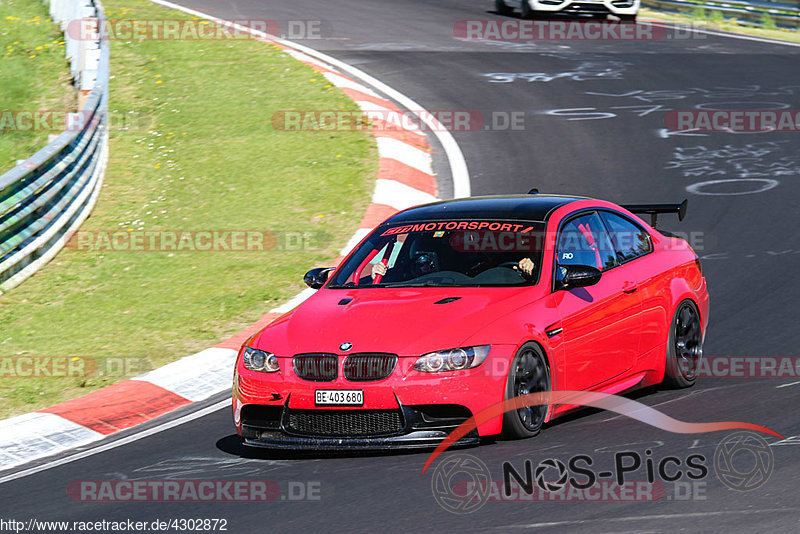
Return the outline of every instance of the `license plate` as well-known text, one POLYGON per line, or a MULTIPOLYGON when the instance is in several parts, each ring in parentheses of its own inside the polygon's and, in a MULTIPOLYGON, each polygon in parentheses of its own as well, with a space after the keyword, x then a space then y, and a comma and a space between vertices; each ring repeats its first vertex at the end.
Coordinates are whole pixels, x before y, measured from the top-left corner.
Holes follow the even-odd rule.
POLYGON ((363 390, 315 390, 315 405, 342 405, 359 406, 363 405, 363 390))

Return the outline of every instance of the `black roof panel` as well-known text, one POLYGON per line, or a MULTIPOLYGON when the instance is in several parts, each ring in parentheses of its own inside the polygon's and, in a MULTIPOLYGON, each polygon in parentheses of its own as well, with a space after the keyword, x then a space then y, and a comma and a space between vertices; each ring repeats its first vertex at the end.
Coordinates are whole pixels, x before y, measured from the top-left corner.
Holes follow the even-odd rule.
POLYGON ((448 200, 411 208, 400 213, 391 218, 390 224, 394 225, 400 223, 435 220, 484 219, 546 221, 552 211, 568 203, 586 199, 581 197, 534 194, 520 195, 486 196, 448 200))

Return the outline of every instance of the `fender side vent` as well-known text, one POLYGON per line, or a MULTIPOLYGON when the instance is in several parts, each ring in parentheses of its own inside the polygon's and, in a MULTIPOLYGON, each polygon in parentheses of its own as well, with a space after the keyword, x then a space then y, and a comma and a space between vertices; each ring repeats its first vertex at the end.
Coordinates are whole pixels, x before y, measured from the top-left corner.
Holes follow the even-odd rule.
POLYGON ((350 303, 353 299, 354 298, 342 298, 338 303, 338 305, 346 305, 350 303))
POLYGON ((458 300, 462 298, 460 297, 448 297, 440 300, 434 303, 435 304, 447 304, 458 300))

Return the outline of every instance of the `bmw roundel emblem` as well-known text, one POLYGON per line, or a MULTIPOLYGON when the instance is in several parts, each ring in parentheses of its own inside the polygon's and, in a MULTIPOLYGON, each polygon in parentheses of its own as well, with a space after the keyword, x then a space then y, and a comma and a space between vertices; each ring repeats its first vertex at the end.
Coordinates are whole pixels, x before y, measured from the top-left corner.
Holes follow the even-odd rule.
POLYGON ((352 347, 352 343, 350 342, 344 342, 339 347, 341 351, 349 351, 352 347))

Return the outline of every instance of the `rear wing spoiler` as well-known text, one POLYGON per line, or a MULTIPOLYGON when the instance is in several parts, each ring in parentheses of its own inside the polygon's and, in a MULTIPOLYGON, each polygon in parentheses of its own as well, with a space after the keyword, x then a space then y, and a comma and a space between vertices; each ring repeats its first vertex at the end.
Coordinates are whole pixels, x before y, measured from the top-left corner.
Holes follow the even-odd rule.
POLYGON ((681 204, 654 204, 632 205, 622 205, 622 207, 636 214, 649 214, 651 217, 651 226, 655 229, 657 222, 658 213, 677 213, 679 221, 683 220, 686 214, 688 203, 688 199, 685 199, 681 204))

